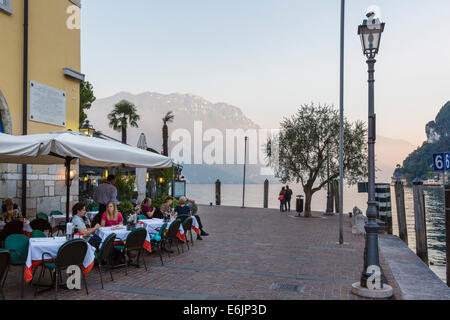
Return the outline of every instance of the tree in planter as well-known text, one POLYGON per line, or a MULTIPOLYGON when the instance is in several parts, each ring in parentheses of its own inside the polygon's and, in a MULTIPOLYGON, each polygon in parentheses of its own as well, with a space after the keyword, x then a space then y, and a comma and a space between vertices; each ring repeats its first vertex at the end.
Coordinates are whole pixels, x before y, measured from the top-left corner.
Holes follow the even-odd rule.
MULTIPOLYGON (((265 149, 269 164, 274 169, 275 175, 284 183, 293 182, 302 184, 305 195, 305 217, 312 217, 311 203, 313 195, 339 176, 339 137, 340 125, 339 114, 333 107, 325 105, 316 106, 312 104, 301 106, 297 113, 290 118, 284 118, 281 124, 281 130, 277 137, 268 140, 265 149), (327 173, 327 159, 329 159, 330 167, 330 175, 328 180, 327 173)), ((367 145, 366 141, 367 130, 365 124, 360 120, 352 124, 345 119, 344 124, 344 175, 348 184, 353 185, 363 178, 367 177, 367 145)))
POLYGON ((109 124, 110 127, 117 131, 122 132, 122 143, 127 144, 127 130, 128 126, 139 128, 137 123, 140 119, 140 117, 137 113, 137 107, 132 103, 126 100, 122 100, 114 106, 114 109, 108 114, 109 124))
POLYGON ((91 83, 87 81, 82 81, 80 85, 80 103, 79 122, 80 126, 82 126, 87 118, 87 114, 86 116, 85 110, 89 110, 91 108, 92 104, 96 99, 96 98, 93 91, 93 87, 91 83))

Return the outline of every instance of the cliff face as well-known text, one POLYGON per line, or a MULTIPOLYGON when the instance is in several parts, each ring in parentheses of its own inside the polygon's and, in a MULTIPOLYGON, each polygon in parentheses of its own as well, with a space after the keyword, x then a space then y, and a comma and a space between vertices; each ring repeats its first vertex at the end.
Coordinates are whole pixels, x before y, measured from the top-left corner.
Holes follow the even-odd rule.
POLYGON ((433 153, 450 152, 450 100, 442 107, 435 120, 428 123, 425 128, 427 136, 427 141, 420 147, 408 156, 403 163, 403 167, 396 170, 394 175, 404 176, 409 181, 417 177, 424 179, 427 179, 435 175, 433 171, 433 157, 432 159, 433 153))

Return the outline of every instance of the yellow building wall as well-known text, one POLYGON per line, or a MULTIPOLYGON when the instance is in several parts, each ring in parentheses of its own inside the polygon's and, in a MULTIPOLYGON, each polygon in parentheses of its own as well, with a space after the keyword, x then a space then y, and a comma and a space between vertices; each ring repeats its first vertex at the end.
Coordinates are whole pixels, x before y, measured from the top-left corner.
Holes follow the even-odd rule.
MULTIPOLYGON (((68 0, 30 0, 29 2, 28 83, 28 134, 41 133, 71 129, 78 132, 79 124, 79 81, 64 76, 63 69, 70 68, 79 72, 81 67, 80 54, 80 30, 67 28, 67 20, 69 16, 66 9, 73 4, 68 0), (29 87, 30 81, 35 81, 66 92, 66 127, 51 125, 29 120, 29 87)), ((11 115, 13 134, 18 135, 22 134, 22 114, 23 58, 23 1, 14 0, 12 4, 13 14, 9 15, 0 11, 0 59, 0 88, 8 104, 11 115)))

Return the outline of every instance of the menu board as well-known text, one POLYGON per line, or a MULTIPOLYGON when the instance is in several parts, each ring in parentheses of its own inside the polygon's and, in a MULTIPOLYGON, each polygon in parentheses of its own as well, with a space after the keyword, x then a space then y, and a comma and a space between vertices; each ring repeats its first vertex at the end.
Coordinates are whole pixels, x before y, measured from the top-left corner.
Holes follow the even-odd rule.
POLYGON ((30 120, 54 125, 64 127, 66 126, 66 92, 34 81, 30 81, 30 120))
POLYGON ((177 198, 181 197, 186 196, 186 182, 184 181, 182 182, 176 181, 174 185, 174 196, 177 198))

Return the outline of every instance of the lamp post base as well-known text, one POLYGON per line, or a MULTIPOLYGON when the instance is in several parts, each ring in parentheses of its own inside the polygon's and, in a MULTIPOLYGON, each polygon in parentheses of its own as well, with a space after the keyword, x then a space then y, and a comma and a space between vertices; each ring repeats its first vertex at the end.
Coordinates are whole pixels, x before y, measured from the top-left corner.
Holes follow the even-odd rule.
POLYGON ((392 287, 386 284, 383 284, 383 288, 378 290, 371 290, 367 288, 362 287, 360 283, 361 282, 356 282, 352 284, 352 293, 361 297, 376 299, 384 299, 389 298, 393 295, 393 291, 392 287))

